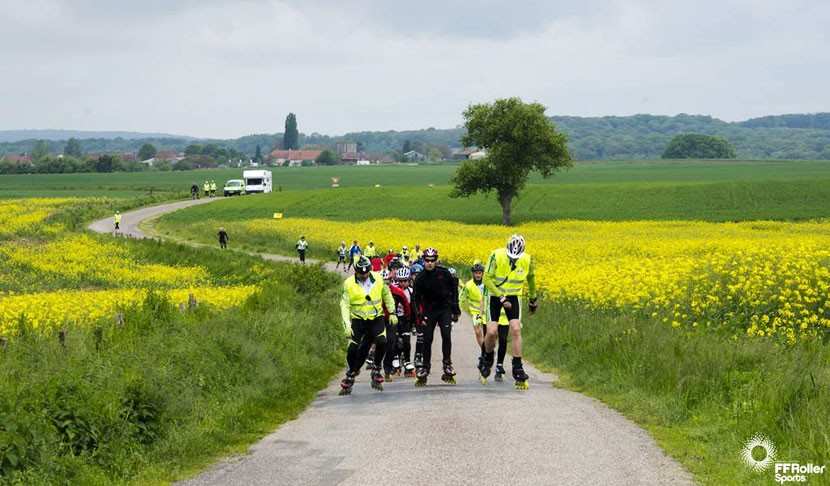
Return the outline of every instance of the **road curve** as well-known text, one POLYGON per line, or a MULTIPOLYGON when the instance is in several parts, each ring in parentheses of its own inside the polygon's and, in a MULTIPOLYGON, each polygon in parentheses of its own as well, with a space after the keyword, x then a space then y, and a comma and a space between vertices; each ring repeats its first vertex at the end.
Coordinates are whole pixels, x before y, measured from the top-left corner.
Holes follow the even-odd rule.
MULTIPOLYGON (((595 399, 551 386, 556 378, 526 364, 531 386, 530 391, 516 391, 510 381, 480 385, 474 363, 478 353, 469 319, 465 315, 453 330, 453 351, 458 384, 453 386, 441 384, 439 371, 431 376, 427 388, 414 388, 412 379, 400 379, 387 383, 382 393, 370 389, 367 372, 359 376, 352 396, 339 397, 339 375, 296 420, 288 422, 251 447, 247 455, 225 459, 200 475, 181 484, 188 486, 217 485, 350 485, 383 484, 430 485, 454 484, 568 485, 694 485, 691 475, 662 451, 645 431, 595 399)), ((211 200, 173 202, 122 214, 123 233, 136 237, 146 236, 137 228, 142 220, 211 200)), ((111 232, 112 218, 90 224, 92 231, 111 232)), ((433 349, 433 370, 440 370, 440 334, 433 349)), ((260 255, 268 259, 285 260, 281 255, 260 255)), ((526 325, 550 325, 531 321, 526 325)), ((506 359, 509 374, 510 354, 506 359)))

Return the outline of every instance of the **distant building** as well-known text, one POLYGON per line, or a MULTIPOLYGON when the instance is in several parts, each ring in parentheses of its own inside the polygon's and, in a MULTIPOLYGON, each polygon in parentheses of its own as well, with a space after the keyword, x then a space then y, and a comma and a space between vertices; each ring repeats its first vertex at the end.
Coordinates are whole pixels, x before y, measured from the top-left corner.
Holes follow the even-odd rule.
POLYGON ((156 154, 155 159, 158 161, 169 161, 173 162, 179 160, 179 154, 174 150, 159 150, 156 154))
POLYGON ((414 150, 409 151, 404 153, 403 156, 404 161, 414 162, 417 161, 422 161, 426 159, 426 156, 423 154, 414 150))
POLYGON ((322 152, 321 150, 275 150, 270 153, 270 158, 274 161, 275 165, 280 166, 286 165, 293 166, 301 165, 302 161, 315 161, 319 157, 322 152), (297 165, 291 165, 291 162, 297 162, 297 165))
POLYGON ((355 154, 358 152, 357 147, 357 143, 351 142, 337 142, 337 154, 341 156, 345 154, 355 154))
POLYGON ((481 159, 487 156, 487 152, 484 150, 478 150, 478 151, 470 153, 468 157, 471 160, 476 160, 481 159))
POLYGON ((340 160, 345 163, 355 163, 362 158, 360 156, 357 152, 345 152, 340 154, 340 160))
POLYGON ((30 164, 32 161, 31 156, 26 154, 6 154, 1 156, 0 155, 0 160, 3 160, 19 164, 30 164))
POLYGON ((357 166, 366 166, 371 165, 371 162, 368 160, 357 160, 356 163, 357 166))
POLYGON ((451 154, 451 160, 465 160, 470 158, 470 155, 479 151, 478 147, 465 147, 463 148, 456 148, 452 149, 451 154))

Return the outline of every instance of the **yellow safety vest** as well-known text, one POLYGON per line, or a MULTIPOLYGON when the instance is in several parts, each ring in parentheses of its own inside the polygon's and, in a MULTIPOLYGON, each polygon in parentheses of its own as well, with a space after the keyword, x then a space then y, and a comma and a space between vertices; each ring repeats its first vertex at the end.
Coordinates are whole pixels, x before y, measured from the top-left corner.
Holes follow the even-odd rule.
POLYGON ((459 307, 468 313, 474 318, 482 313, 481 309, 483 297, 480 289, 473 279, 471 279, 464 284, 460 293, 459 294, 459 307))
POLYGON ((121 220, 121 216, 120 214, 116 214, 114 217, 114 219, 115 223, 119 223, 120 225, 121 220))
POLYGON ((395 309, 395 304, 391 293, 379 273, 371 272, 369 278, 373 280, 373 284, 368 294, 354 276, 348 278, 344 280, 341 299, 341 311, 344 323, 350 325, 351 318, 371 320, 383 315, 383 304, 386 303, 388 309, 395 309))
POLYGON ((491 253, 484 276, 484 283, 490 296, 521 296, 525 282, 528 282, 529 297, 534 299, 536 295, 534 270, 530 255, 525 253, 512 264, 505 248, 500 248, 491 253))
POLYGON ((365 256, 368 258, 372 258, 377 256, 376 249, 374 246, 367 246, 363 254, 365 256))

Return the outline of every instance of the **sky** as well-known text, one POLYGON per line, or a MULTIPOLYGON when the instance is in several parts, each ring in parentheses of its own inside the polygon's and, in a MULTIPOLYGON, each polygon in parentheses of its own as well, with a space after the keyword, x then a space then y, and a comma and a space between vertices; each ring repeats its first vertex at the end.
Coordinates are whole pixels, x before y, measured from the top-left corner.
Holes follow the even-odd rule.
POLYGON ((549 115, 705 114, 731 121, 772 114, 830 111, 830 2, 823 0, 699 0, 694 2, 639 0, 602 1, 390 0, 141 0, 3 0, 0 20, 0 129, 33 128, 148 131, 228 139, 248 134, 282 132, 287 112, 295 112, 301 132, 335 135, 353 131, 449 128, 463 124, 462 112, 468 105, 514 96, 544 104, 549 115))

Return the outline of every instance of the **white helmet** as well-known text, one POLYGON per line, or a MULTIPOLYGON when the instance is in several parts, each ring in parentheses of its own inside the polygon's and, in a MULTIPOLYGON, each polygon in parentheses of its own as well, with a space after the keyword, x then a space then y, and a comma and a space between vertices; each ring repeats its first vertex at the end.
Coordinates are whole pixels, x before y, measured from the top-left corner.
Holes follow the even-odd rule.
POLYGON ((410 276, 410 272, 408 268, 404 267, 397 269, 396 275, 396 279, 399 280, 409 280, 410 276))
POLYGON ((509 239, 507 245, 507 253, 510 258, 516 259, 522 256, 525 250, 525 241, 522 235, 514 234, 509 239))

